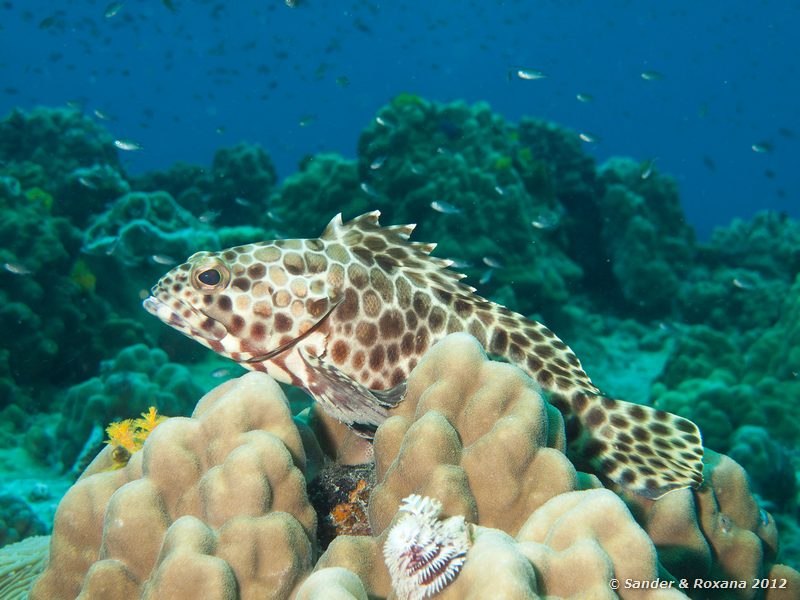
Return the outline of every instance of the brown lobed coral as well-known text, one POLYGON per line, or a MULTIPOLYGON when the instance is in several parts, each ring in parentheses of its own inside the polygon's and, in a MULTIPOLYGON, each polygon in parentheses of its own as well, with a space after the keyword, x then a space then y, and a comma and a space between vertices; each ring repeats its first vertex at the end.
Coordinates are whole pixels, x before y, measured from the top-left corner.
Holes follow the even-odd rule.
POLYGON ((316 516, 307 499, 304 480, 305 452, 285 398, 273 379, 253 373, 219 386, 200 401, 191 418, 174 418, 158 427, 148 439, 142 452, 136 453, 124 469, 103 472, 109 450, 104 451, 62 501, 56 514, 48 567, 32 589, 31 600, 73 598, 113 599, 182 597, 213 598, 285 598, 313 564, 316 516))
MULTIPOLYGON (((489 360, 473 337, 456 333, 432 348, 411 375, 405 400, 378 430, 374 443, 375 481, 366 511, 371 535, 339 535, 317 561, 316 516, 308 500, 304 478, 306 455, 319 454, 319 445, 306 429, 297 430, 282 392, 268 376, 255 372, 224 384, 201 399, 191 419, 173 418, 159 427, 125 468, 109 472, 107 450, 100 455, 61 503, 56 518, 49 565, 33 588, 32 599, 201 597, 211 599, 258 598, 345 599, 429 597, 429 589, 394 591, 382 551, 403 499, 415 493, 442 504, 442 519, 462 515, 469 525, 470 546, 460 571, 436 598, 680 598, 794 598, 800 588, 800 573, 773 563, 778 545, 774 521, 756 505, 742 469, 728 458, 708 452, 705 484, 699 491, 681 490, 652 502, 602 489, 597 478, 577 472, 564 454, 564 426, 560 415, 543 400, 535 383, 517 368, 489 360), (695 586, 697 582, 747 581, 746 589, 717 591, 695 586), (752 579, 786 579, 785 589, 753 590, 752 579)), ((323 446, 335 456, 360 456, 363 450, 339 429, 331 427, 323 446)))
POLYGON ((564 433, 560 415, 542 400, 535 383, 514 367, 490 361, 475 340, 464 334, 453 334, 431 349, 411 375, 405 400, 377 432, 374 447, 377 482, 370 501, 369 515, 373 538, 338 536, 319 560, 316 569, 344 568, 360 576, 368 593, 381 597, 392 595, 388 573, 381 563, 381 548, 403 498, 412 493, 437 498, 444 506, 443 516, 464 515, 467 521, 476 524, 474 542, 460 575, 437 598, 480 598, 489 596, 509 598, 640 598, 697 597, 762 598, 762 590, 752 588, 754 578, 786 579, 786 587, 766 590, 766 598, 794 598, 800 587, 800 574, 784 565, 773 565, 778 543, 774 521, 756 505, 743 471, 732 460, 709 451, 706 458, 706 483, 699 491, 681 490, 656 501, 624 496, 629 507, 613 492, 601 489, 595 477, 577 472, 563 454, 564 433), (747 583, 744 590, 706 588, 702 586, 731 581, 747 583), (657 582, 671 587, 664 589, 644 589, 635 582, 657 582), (616 592, 609 585, 612 578, 622 582, 616 592))

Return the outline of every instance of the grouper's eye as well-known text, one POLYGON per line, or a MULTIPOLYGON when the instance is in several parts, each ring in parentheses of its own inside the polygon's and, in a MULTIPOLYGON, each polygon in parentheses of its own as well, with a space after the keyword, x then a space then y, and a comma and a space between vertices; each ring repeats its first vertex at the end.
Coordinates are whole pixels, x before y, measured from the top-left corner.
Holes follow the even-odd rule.
POLYGON ((213 292, 225 288, 230 278, 229 269, 217 261, 209 264, 203 264, 196 266, 192 274, 192 282, 195 288, 202 292, 213 292))
POLYGON ((216 286, 221 280, 221 275, 218 269, 209 269, 204 271, 203 271, 198 274, 198 281, 206 285, 211 286, 216 286))

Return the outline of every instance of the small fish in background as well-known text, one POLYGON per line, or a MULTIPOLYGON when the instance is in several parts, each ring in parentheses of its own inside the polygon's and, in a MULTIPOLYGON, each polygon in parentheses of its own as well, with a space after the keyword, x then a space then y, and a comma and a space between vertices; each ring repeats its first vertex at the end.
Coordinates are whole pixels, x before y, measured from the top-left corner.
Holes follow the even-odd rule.
POLYGON ((642 180, 648 179, 652 174, 654 169, 655 163, 659 157, 653 157, 655 158, 645 160, 640 166, 640 176, 642 180))
POLYGON ((753 283, 749 279, 745 277, 736 277, 731 280, 732 285, 738 289, 747 290, 753 290, 755 287, 753 283))
POLYGON ((272 210, 268 210, 266 214, 269 219, 274 222, 279 224, 284 222, 284 218, 281 217, 276 213, 272 210))
POLYGON ((143 146, 139 143, 135 141, 128 139, 118 139, 114 141, 114 145, 119 149, 125 151, 139 151, 143 150, 143 146))
POLYGON ((485 270, 480 279, 479 280, 479 285, 483 285, 487 284, 491 280, 494 273, 494 269, 492 268, 488 268, 490 269, 485 270))
POLYGON ((498 195, 503 196, 505 195, 505 190, 499 185, 498 185, 494 187, 494 190, 498 195))
POLYGON ((155 254, 150 257, 150 259, 153 263, 161 265, 175 265, 178 261, 172 257, 167 255, 161 254, 155 254))
POLYGON ((442 214, 451 215, 459 214, 463 211, 461 209, 445 201, 434 200, 430 203, 430 207, 434 210, 442 214))
POLYGON ((298 123, 300 127, 306 127, 314 123, 317 119, 317 115, 313 114, 308 114, 310 115, 305 115, 301 117, 298 123))
POLYGON ((579 102, 584 103, 590 103, 594 101, 594 97, 590 94, 586 93, 578 93, 577 95, 576 93, 576 98, 579 102))
POLYGON ((382 168, 387 158, 388 157, 384 155, 380 155, 372 160, 369 166, 371 170, 377 170, 382 168))
POLYGON ((112 18, 118 14, 124 6, 124 2, 111 2, 106 8, 104 12, 104 18, 108 19, 112 18))
POLYGON ((536 229, 547 231, 555 229, 560 224, 560 217, 557 212, 549 210, 544 210, 534 217, 530 224, 536 229))
POLYGON ((208 224, 212 224, 221 213, 217 210, 206 210, 197 218, 201 223, 208 224))
POLYGON ((248 208, 252 206, 252 202, 244 198, 238 197, 237 196, 234 200, 235 204, 245 208, 248 208))
POLYGON ((213 370, 210 374, 212 378, 221 378, 229 376, 231 373, 231 369, 222 367, 213 370))
POLYGON ((33 272, 32 270, 19 263, 13 262, 5 262, 3 266, 6 271, 13 274, 22 276, 32 274, 33 272))
POLYGON ((336 77, 335 82, 340 88, 346 88, 350 86, 350 81, 348 77, 344 75, 343 75, 336 77))
POLYGON ((215 129, 215 133, 219 134, 217 135, 222 135, 226 132, 226 128, 224 126, 220 126, 215 129))
POLYGON ((380 116, 375 117, 375 121, 379 126, 389 128, 394 127, 394 124, 390 121, 380 116))
POLYGON ((762 154, 765 153, 770 153, 773 149, 772 145, 768 142, 762 142, 760 143, 755 143, 751 145, 751 150, 756 153, 762 154))
POLYGON ((110 116, 106 113, 102 111, 99 109, 94 109, 93 113, 98 120, 108 121, 112 120, 110 116))
POLYGON ((375 197, 379 196, 378 192, 367 182, 362 182, 359 187, 363 192, 369 196, 375 197))
POLYGON ((504 268, 503 263, 498 259, 494 257, 488 256, 482 257, 482 262, 487 266, 493 269, 500 269, 504 268))
POLYGON ((295 8, 298 6, 299 0, 285 0, 285 5, 290 8, 295 8))
POLYGON ((60 13, 46 17, 40 21, 38 27, 43 30, 49 29, 59 22, 60 13))
POLYGON ((524 68, 519 68, 514 71, 514 75, 520 79, 527 80, 538 80, 547 78, 549 76, 544 72, 538 69, 524 68))
POLYGON ((581 132, 578 137, 583 141, 587 143, 597 143, 601 141, 600 136, 589 132, 581 132))
POLYGON ((658 322, 658 329, 668 334, 674 334, 678 333, 678 329, 674 324, 663 321, 658 322))
POLYGON ((648 70, 641 73, 640 75, 643 80, 650 81, 660 81, 664 79, 664 75, 658 71, 652 70, 648 70))
POLYGON ((88 177, 84 176, 80 176, 78 179, 79 184, 88 189, 95 190, 97 189, 97 187, 88 177))

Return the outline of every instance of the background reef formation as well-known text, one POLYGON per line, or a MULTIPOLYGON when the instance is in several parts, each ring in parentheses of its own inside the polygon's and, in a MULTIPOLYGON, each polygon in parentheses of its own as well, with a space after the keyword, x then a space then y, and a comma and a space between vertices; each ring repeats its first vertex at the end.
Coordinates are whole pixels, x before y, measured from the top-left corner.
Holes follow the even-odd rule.
MULTIPOLYGON (((782 532, 797 532, 797 403, 800 367, 797 341, 800 304, 800 224, 774 212, 716 230, 709 242, 697 242, 683 219, 676 182, 649 163, 617 158, 596 166, 575 132, 530 117, 511 124, 482 104, 440 104, 404 93, 382 108, 361 134, 356 160, 326 153, 307 157, 293 176, 278 184, 269 155, 255 144, 220 149, 209 167, 179 164, 162 172, 131 176, 105 127, 76 109, 44 108, 13 112, 0 122, 0 321, 8 341, 0 350, 0 493, 32 506, 30 522, 50 524, 54 490, 69 483, 101 445, 101 429, 111 421, 135 416, 155 400, 165 414, 187 414, 195 397, 238 369, 211 361, 202 350, 150 318, 140 308, 140 294, 172 263, 200 249, 211 250, 259 239, 316 236, 332 214, 356 215, 378 207, 392 222, 419 222, 418 239, 439 242, 437 256, 457 258, 481 294, 545 321, 576 349, 591 375, 606 391, 631 390, 638 401, 651 402, 699 422, 709 447, 731 455, 749 471, 757 500, 780 519, 782 532), (32 471, 50 470, 53 482, 30 479, 32 471), (451 205, 444 213, 430 208, 433 200, 451 205)), ((800 565, 800 542, 785 538, 781 560, 800 565)), ((10 541, 41 527, 8 527, 3 539, 10 541)))
MULTIPOLYGON (((517 368, 489 360, 476 340, 465 334, 453 334, 431 349, 411 374, 406 400, 377 431, 374 448, 376 482, 366 512, 372 535, 339 535, 320 557, 316 540, 317 516, 308 500, 305 475, 319 467, 321 452, 307 426, 293 419, 285 396, 270 377, 256 372, 225 383, 200 400, 191 418, 173 418, 157 428, 124 469, 108 471, 109 449, 100 454, 62 501, 56 516, 48 566, 33 587, 31 598, 150 598, 201 593, 204 598, 344 598, 391 597, 391 588, 381 549, 402 498, 414 492, 439 499, 446 515, 464 515, 472 527, 473 544, 460 575, 441 593, 441 598, 480 598, 489 593, 506 597, 617 597, 608 584, 611 578, 639 580, 667 579, 744 580, 767 577, 787 580, 787 590, 769 590, 766 598, 793 598, 800 586, 800 573, 776 563, 777 535, 774 521, 754 501, 742 469, 728 458, 709 452, 703 489, 672 492, 657 502, 622 497, 602 487, 595 477, 577 472, 565 455, 564 425, 559 413, 544 401, 536 384, 517 368)), ((680 590, 619 590, 622 598, 685 598, 680 590)), ((356 452, 351 435, 327 431, 338 440, 339 455, 356 452)), ((763 597, 750 588, 718 596, 729 598, 763 597)), ((714 597, 708 590, 689 590, 691 598, 714 597)))

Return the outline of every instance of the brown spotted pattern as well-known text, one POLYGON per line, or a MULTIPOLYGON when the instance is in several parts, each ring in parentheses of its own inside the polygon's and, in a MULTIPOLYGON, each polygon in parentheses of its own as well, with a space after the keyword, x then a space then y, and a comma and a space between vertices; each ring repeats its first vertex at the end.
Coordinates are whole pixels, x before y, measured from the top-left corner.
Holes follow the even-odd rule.
POLYGON ((145 306, 168 323, 220 353, 258 369, 311 391, 314 383, 296 354, 301 347, 318 358, 332 379, 346 377, 371 390, 388 390, 403 383, 426 350, 450 332, 469 332, 492 354, 503 357, 528 372, 549 395, 550 401, 564 414, 572 450, 602 475, 647 496, 655 498, 670 490, 700 484, 702 447, 699 432, 692 422, 660 411, 604 397, 592 383, 574 353, 548 328, 474 294, 475 289, 460 282, 464 276, 446 269, 450 262, 429 256, 435 245, 407 242, 414 225, 380 227, 376 211, 344 224, 337 214, 318 240, 277 240, 237 247, 217 253, 200 252, 162 278, 153 289, 153 296, 163 307, 145 306), (214 284, 216 276, 201 275, 210 269, 220 271, 220 283, 214 284))

